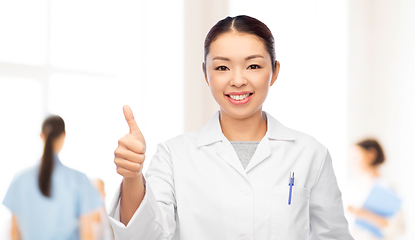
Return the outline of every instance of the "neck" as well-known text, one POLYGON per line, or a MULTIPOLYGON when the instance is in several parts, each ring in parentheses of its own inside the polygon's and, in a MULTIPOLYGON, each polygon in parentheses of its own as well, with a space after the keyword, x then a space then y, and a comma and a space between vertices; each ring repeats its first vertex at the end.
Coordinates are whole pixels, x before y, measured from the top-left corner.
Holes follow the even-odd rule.
POLYGON ((380 175, 377 167, 369 166, 365 168, 365 172, 367 173, 369 177, 373 179, 379 177, 380 175))
POLYGON ((262 107, 257 112, 250 116, 245 118, 235 118, 227 114, 221 110, 220 113, 220 123, 222 131, 226 138, 230 141, 260 141, 265 136, 267 129, 267 124, 265 120, 262 115, 262 107))

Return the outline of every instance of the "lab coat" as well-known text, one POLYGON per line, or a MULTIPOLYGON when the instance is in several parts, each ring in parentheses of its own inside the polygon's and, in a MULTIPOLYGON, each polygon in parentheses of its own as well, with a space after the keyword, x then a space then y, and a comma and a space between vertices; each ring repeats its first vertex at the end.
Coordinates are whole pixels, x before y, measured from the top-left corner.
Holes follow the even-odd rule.
POLYGON ((260 142, 248 166, 244 169, 233 147, 221 130, 218 111, 204 127, 198 130, 178 136, 158 145, 157 150, 145 175, 146 192, 143 201, 126 226, 119 221, 120 187, 116 192, 110 208, 110 218, 116 239, 165 240, 270 240, 274 239, 295 240, 314 239, 324 240, 328 239, 347 240, 353 239, 349 233, 347 221, 344 216, 341 194, 333 171, 331 158, 327 149, 310 136, 285 127, 265 111, 261 113, 267 121, 267 132, 260 142), (289 175, 292 171, 296 174, 292 193, 292 203, 288 206, 289 185, 289 175))

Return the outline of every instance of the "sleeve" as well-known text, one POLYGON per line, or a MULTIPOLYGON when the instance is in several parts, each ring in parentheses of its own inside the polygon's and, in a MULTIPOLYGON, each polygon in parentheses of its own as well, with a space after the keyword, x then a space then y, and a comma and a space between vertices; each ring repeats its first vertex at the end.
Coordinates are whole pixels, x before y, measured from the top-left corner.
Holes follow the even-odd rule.
POLYGON ((104 204, 98 192, 93 186, 89 179, 85 174, 81 173, 79 176, 79 180, 78 211, 78 216, 90 213, 95 210, 97 210, 100 208, 104 207, 104 204))
POLYGON ((19 181, 17 176, 15 176, 12 181, 9 187, 3 200, 2 204, 8 208, 12 213, 13 214, 17 216, 20 214, 19 207, 19 200, 22 199, 18 196, 19 194, 19 181))
POLYGON ((311 190, 310 201, 310 239, 315 240, 327 240, 331 239, 344 240, 353 240, 348 228, 348 223, 344 215, 342 199, 342 195, 338 187, 337 182, 332 165, 332 160, 328 151, 326 149, 326 153, 318 174, 315 184, 311 190))
POLYGON ((121 186, 117 189, 110 207, 110 220, 116 239, 123 240, 137 239, 156 240, 171 240, 175 234, 176 228, 176 207, 174 181, 171 158, 166 146, 162 143, 157 145, 157 151, 151 160, 151 162, 146 174, 145 182, 146 186, 146 192, 142 202, 132 217, 127 226, 120 222, 119 211, 120 206, 121 186))

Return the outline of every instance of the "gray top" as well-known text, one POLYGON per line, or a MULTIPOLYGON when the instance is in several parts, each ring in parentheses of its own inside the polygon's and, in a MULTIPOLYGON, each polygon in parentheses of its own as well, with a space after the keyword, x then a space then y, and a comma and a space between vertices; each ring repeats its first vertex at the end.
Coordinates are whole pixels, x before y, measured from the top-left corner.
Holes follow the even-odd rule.
POLYGON ((230 141, 230 142, 234 148, 245 170, 250 161, 260 141, 230 141))

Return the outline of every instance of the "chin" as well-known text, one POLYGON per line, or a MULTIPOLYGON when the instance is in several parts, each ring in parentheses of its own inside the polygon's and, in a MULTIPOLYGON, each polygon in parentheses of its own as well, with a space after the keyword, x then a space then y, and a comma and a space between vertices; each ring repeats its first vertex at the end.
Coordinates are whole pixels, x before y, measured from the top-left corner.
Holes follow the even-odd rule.
POLYGON ((223 112, 228 115, 234 118, 240 119, 244 119, 249 117, 261 110, 259 109, 254 109, 250 107, 237 109, 238 108, 225 108, 221 107, 221 112, 223 112))

